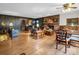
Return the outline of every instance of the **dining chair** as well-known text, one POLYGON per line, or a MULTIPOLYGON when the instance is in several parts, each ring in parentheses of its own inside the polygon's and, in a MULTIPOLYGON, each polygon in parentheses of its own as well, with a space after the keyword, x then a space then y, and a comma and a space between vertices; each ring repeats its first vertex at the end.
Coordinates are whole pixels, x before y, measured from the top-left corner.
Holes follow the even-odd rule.
POLYGON ((70 48, 70 40, 67 39, 67 31, 65 30, 56 30, 56 49, 58 49, 58 45, 61 44, 65 45, 65 53, 67 53, 67 47, 69 46, 70 48))

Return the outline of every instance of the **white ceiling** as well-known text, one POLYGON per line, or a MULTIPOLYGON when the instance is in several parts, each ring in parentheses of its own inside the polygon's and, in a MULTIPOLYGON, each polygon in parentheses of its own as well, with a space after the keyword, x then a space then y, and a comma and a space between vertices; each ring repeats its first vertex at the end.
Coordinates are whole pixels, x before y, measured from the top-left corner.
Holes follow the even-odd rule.
MULTIPOLYGON (((12 15, 16 16, 20 16, 33 18, 37 18, 41 17, 54 15, 62 13, 61 12, 61 8, 59 9, 55 9, 61 7, 62 7, 63 4, 59 3, 61 4, 57 3, 0 3, 0 14, 12 15)), ((79 7, 79 4, 77 4, 78 5, 79 7)))

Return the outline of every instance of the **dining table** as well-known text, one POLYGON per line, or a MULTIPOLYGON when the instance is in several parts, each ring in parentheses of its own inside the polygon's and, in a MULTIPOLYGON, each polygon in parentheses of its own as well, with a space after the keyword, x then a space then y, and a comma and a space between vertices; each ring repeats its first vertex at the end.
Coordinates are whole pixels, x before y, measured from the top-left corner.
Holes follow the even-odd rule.
POLYGON ((70 34, 70 37, 66 39, 69 40, 71 41, 71 45, 78 47, 79 47, 79 31, 77 30, 72 30, 67 33, 70 34))
POLYGON ((43 37, 43 32, 44 31, 40 30, 35 31, 37 32, 37 38, 39 38, 43 37))

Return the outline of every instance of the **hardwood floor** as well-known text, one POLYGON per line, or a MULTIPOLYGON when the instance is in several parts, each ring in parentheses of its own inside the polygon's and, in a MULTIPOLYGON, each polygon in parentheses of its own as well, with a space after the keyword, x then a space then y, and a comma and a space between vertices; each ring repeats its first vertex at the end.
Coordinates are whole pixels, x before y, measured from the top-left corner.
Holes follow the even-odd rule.
POLYGON ((68 52, 65 54, 64 51, 64 45, 59 45, 59 48, 57 49, 55 49, 55 33, 51 36, 44 36, 43 38, 33 39, 30 35, 30 33, 22 33, 18 36, 20 37, 14 38, 12 40, 8 40, 6 41, 0 42, 0 54, 3 55, 19 55, 23 53, 27 55, 73 55, 79 54, 79 48, 71 46, 72 47, 68 48, 68 52))

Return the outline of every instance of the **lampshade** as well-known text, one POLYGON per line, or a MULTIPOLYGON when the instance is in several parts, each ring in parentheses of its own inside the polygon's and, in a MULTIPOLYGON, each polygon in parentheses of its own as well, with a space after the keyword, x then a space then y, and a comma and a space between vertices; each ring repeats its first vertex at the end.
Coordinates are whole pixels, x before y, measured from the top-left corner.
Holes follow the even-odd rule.
POLYGON ((0 24, 3 26, 7 25, 3 22, 0 24))
POLYGON ((38 22, 36 26, 39 27, 39 26, 38 22))
POLYGON ((13 23, 10 23, 9 26, 13 26, 13 23))

